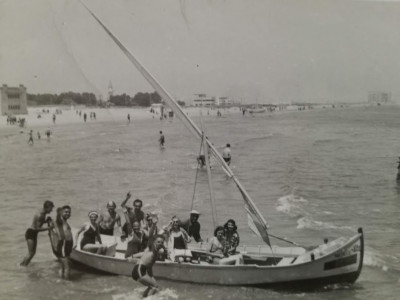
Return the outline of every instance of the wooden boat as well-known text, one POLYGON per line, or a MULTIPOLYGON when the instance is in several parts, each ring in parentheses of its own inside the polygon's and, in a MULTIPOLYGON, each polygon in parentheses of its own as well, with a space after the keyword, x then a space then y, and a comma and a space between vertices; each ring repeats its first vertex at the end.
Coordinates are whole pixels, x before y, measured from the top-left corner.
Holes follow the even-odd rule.
MULTIPOLYGON (((186 282, 221 285, 262 286, 266 287, 273 286, 309 288, 339 283, 352 283, 356 281, 361 271, 363 262, 364 246, 363 232, 359 228, 359 233, 348 239, 341 238, 322 245, 298 255, 290 255, 291 248, 295 252, 297 247, 274 247, 274 255, 270 254, 243 251, 244 264, 238 265, 225 265, 211 264, 205 261, 206 252, 199 248, 192 248, 193 259, 191 263, 178 263, 170 261, 157 261, 153 268, 157 278, 186 282)), ((117 251, 114 257, 94 254, 76 249, 74 249, 71 255, 72 260, 90 268, 112 274, 130 276, 136 260, 124 258, 123 251, 117 251)), ((107 237, 103 236, 103 240, 107 237)))
MULTIPOLYGON (((191 119, 184 113, 179 105, 143 66, 101 21, 86 7, 90 13, 153 87, 179 119, 188 127, 203 144, 206 153, 210 152, 239 190, 242 195, 249 222, 249 226, 267 245, 252 247, 243 247, 238 251, 242 254, 243 262, 237 265, 222 265, 206 262, 206 256, 211 254, 205 252, 205 245, 193 245, 191 249, 194 258, 188 263, 181 263, 170 261, 157 261, 154 267, 154 273, 157 278, 205 284, 234 285, 278 286, 283 285, 306 287, 324 285, 330 283, 352 283, 357 280, 363 266, 364 244, 363 230, 359 229, 357 234, 349 238, 339 238, 308 250, 303 247, 298 247, 295 243, 286 241, 296 246, 284 247, 278 247, 271 245, 270 236, 287 241, 268 233, 268 225, 251 198, 238 179, 209 140, 191 119)), ((102 256, 74 249, 71 256, 72 260, 91 268, 113 274, 130 276, 135 263, 135 259, 124 259, 124 244, 118 243, 115 256, 102 256)), ((212 189, 209 163, 206 155, 206 164, 209 181, 211 202, 213 203, 212 189)), ((110 245, 116 242, 113 237, 106 243, 110 245)))

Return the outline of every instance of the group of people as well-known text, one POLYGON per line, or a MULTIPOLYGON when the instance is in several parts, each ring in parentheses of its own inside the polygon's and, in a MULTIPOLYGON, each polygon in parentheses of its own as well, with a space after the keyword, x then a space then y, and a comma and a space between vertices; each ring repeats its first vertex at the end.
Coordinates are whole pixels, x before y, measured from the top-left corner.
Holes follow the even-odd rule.
POLYGON ((61 265, 60 272, 60 276, 63 278, 69 278, 70 268, 69 257, 73 247, 73 241, 71 228, 67 221, 71 215, 71 207, 67 205, 61 207, 57 209, 57 214, 55 222, 49 215, 52 211, 54 207, 54 203, 51 201, 45 201, 41 210, 34 215, 31 226, 26 230, 25 235, 26 243, 27 241, 28 252, 20 264, 22 266, 27 266, 35 255, 37 247, 37 238, 39 232, 48 231, 50 238, 53 252, 58 259, 61 265), (47 223, 47 228, 42 226, 47 223))
MULTIPOLYGON (((48 231, 53 252, 60 262, 60 277, 68 279, 70 275, 70 263, 69 258, 73 248, 77 247, 78 243, 80 250, 103 255, 115 256, 115 248, 111 251, 112 246, 107 246, 102 243, 102 236, 114 236, 116 226, 122 241, 126 241, 127 246, 125 254, 125 258, 129 259, 134 258, 138 260, 132 272, 133 279, 148 287, 146 293, 157 290, 158 286, 153 276, 152 267, 156 260, 163 260, 168 259, 179 263, 196 261, 187 245, 193 240, 198 243, 203 242, 200 232, 201 228, 199 221, 200 212, 192 210, 188 219, 181 222, 175 215, 166 226, 158 229, 158 219, 155 213, 145 214, 142 210, 143 202, 139 199, 133 200, 133 207, 126 205, 131 196, 130 191, 121 204, 125 222, 122 226, 122 219, 116 211, 117 207, 115 201, 109 201, 106 206, 107 210, 101 213, 92 210, 88 214, 89 222, 84 224, 76 233, 74 239, 68 220, 71 216, 71 207, 67 205, 57 208, 57 218, 53 221, 49 215, 53 210, 54 203, 46 200, 41 211, 34 215, 32 224, 25 233, 28 249, 28 253, 20 264, 22 266, 27 266, 35 255, 37 246, 37 237, 39 232, 48 231), (47 223, 47 227, 42 226, 47 223)), ((223 226, 219 226, 214 230, 214 235, 209 242, 206 261, 213 264, 239 264, 243 261, 241 255, 236 253, 236 249, 240 241, 235 221, 230 219, 223 226)))
MULTIPOLYGON (((34 143, 33 134, 33 130, 30 130, 28 133, 28 143, 29 145, 33 145, 34 143)), ((45 135, 47 136, 47 141, 50 141, 51 134, 51 130, 49 128, 45 131, 45 135)), ((41 138, 41 136, 40 131, 37 131, 37 139, 40 140, 41 138)))

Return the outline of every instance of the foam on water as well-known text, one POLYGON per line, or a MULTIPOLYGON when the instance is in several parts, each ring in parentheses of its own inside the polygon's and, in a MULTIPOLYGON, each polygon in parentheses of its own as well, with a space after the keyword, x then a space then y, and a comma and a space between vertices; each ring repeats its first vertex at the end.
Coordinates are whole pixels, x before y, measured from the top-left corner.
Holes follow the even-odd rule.
POLYGON ((355 228, 354 228, 350 226, 338 226, 334 224, 328 222, 324 222, 315 220, 310 216, 305 216, 297 220, 297 228, 300 229, 305 229, 322 230, 329 229, 334 230, 338 230, 355 232, 355 228))
POLYGON ((291 194, 282 197, 278 199, 277 211, 284 213, 292 217, 296 217, 308 215, 307 211, 302 207, 303 205, 308 203, 309 202, 305 199, 299 196, 293 195, 295 194, 291 194))
POLYGON ((135 288, 133 292, 120 294, 112 295, 112 300, 134 300, 138 299, 159 300, 179 299, 179 297, 175 290, 167 288, 168 289, 163 289, 156 293, 156 294, 143 298, 143 294, 147 288, 143 287, 139 287, 141 288, 135 288))

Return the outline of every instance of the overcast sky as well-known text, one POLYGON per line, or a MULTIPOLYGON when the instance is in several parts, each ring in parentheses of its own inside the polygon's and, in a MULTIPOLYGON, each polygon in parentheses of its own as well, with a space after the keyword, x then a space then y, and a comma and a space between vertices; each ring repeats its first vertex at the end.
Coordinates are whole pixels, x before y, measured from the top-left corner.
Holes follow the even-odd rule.
MULTIPOLYGON (((172 95, 185 101, 198 92, 214 96, 227 96, 249 102, 270 103, 297 101, 367 101, 368 91, 391 91, 394 100, 400 100, 400 2, 395 1, 255 0, 198 1, 172 0, 88 0, 84 1, 172 95)), ((77 0, 0 0, 0 84, 15 85, 24 84, 30 93, 59 93, 65 91, 89 91, 106 98, 110 80, 116 94, 153 91, 122 53, 77 0)))

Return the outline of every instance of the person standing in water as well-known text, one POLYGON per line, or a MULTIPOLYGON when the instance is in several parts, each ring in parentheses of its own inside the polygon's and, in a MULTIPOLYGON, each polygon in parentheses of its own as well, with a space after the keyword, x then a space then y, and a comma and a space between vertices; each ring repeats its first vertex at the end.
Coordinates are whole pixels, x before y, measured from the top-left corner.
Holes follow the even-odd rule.
POLYGON ((33 145, 34 144, 33 137, 33 130, 30 130, 29 134, 28 132, 29 137, 28 142, 29 145, 33 145))
POLYGON ((231 153, 230 144, 228 144, 230 143, 226 144, 226 148, 223 150, 222 155, 223 158, 225 162, 229 165, 230 165, 231 161, 231 153))
POLYGON ((71 215, 71 207, 68 205, 66 205, 61 208, 57 209, 57 215, 56 219, 55 224, 53 222, 54 230, 58 238, 58 241, 54 253, 58 259, 61 265, 60 269, 59 274, 61 278, 69 279, 70 273, 70 262, 69 258, 72 251, 73 243, 73 238, 71 228, 67 221, 71 215))
POLYGON ((156 260, 160 258, 160 255, 163 255, 165 253, 165 249, 163 245, 164 241, 164 237, 161 235, 155 235, 151 242, 149 240, 149 245, 141 257, 138 262, 134 267, 132 273, 132 278, 136 281, 147 287, 142 297, 146 297, 150 295, 154 294, 161 289, 160 288, 157 283, 153 275, 152 268, 156 260))
POLYGON ((127 115, 128 125, 129 125, 131 121, 130 114, 127 115))
POLYGON ((163 148, 165 143, 165 137, 162 131, 160 131, 160 135, 159 139, 160 147, 163 148))
POLYGON ((34 215, 32 224, 26 231, 25 236, 26 242, 27 240, 28 253, 20 264, 22 266, 26 266, 29 264, 36 252, 37 244, 37 236, 39 232, 51 230, 54 227, 50 226, 47 228, 42 228, 43 224, 51 219, 50 217, 46 218, 46 215, 51 213, 53 209, 54 205, 52 201, 45 201, 43 205, 43 209, 41 211, 34 215))

